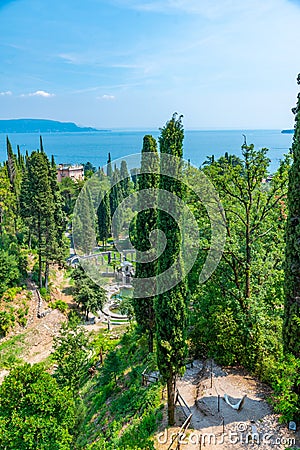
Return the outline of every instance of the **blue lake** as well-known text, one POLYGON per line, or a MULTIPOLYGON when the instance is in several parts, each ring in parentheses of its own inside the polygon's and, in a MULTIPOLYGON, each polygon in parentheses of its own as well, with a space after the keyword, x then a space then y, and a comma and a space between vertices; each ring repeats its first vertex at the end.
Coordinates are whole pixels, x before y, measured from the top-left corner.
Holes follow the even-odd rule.
MULTIPOLYGON (((108 152, 111 152, 112 160, 141 151, 144 134, 151 134, 158 139, 159 131, 148 130, 140 131, 113 130, 108 131, 88 133, 47 133, 43 134, 44 149, 49 156, 54 155, 56 163, 80 163, 89 161, 96 166, 106 165, 108 152)), ((189 159, 193 165, 200 166, 208 156, 214 155, 218 157, 226 152, 237 155, 241 154, 241 146, 244 141, 243 135, 245 133, 248 145, 252 143, 258 148, 265 147, 269 149, 269 157, 272 162, 270 167, 271 171, 275 169, 283 155, 288 152, 292 142, 293 134, 283 134, 278 130, 199 130, 186 130, 185 134, 184 147, 184 159, 189 159)), ((15 152, 18 144, 22 153, 39 148, 39 133, 17 133, 8 135, 15 152)), ((0 134, 0 161, 4 161, 6 157, 6 134, 0 134)))

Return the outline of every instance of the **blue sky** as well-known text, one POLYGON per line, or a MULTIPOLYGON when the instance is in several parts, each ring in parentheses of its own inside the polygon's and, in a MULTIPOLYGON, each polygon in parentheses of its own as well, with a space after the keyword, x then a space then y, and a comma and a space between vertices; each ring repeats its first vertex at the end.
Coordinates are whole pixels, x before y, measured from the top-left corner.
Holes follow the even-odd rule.
POLYGON ((185 126, 189 128, 288 128, 294 126, 291 110, 295 103, 298 90, 295 78, 300 70, 299 46, 300 40, 300 1, 284 0, 140 0, 13 0, 0 0, 0 119, 26 117, 73 121, 81 125, 109 128, 156 128, 165 123, 175 110, 183 114, 185 126))

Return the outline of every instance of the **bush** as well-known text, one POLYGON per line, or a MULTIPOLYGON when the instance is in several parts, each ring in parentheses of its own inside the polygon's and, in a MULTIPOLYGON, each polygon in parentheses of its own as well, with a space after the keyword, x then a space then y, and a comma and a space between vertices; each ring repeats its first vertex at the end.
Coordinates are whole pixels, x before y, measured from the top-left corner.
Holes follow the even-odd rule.
POLYGON ((273 400, 274 410, 282 415, 280 421, 283 422, 288 422, 292 420, 296 422, 300 420, 300 398, 298 394, 300 386, 300 360, 289 354, 285 359, 280 362, 273 377, 273 383, 272 383, 275 393, 273 400))
POLYGON ((13 326, 15 322, 15 314, 14 316, 13 310, 9 311, 0 311, 0 335, 5 336, 7 333, 13 326))
POLYGON ((39 289, 41 297, 45 300, 48 301, 51 299, 50 293, 49 292, 46 288, 42 287, 41 289, 40 287, 40 291, 39 289))
POLYGON ((58 309, 60 312, 65 313, 68 308, 68 306, 66 302, 62 300, 57 300, 54 302, 49 303, 49 307, 53 309, 58 309))

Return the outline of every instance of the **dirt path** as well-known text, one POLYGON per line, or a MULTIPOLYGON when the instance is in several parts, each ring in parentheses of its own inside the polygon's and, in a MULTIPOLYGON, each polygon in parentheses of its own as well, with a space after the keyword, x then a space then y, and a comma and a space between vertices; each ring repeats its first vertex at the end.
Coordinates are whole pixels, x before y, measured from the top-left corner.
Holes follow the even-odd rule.
MULTIPOLYGON (((248 448, 255 448, 263 450, 269 450, 273 448, 277 450, 284 450, 292 443, 296 436, 287 430, 287 426, 279 424, 279 416, 273 413, 272 409, 266 400, 270 393, 270 388, 254 379, 241 369, 223 369, 216 364, 212 364, 212 379, 211 375, 211 362, 204 364, 200 361, 194 361, 193 367, 187 369, 184 377, 177 382, 177 388, 190 409, 176 407, 177 424, 180 427, 189 413, 193 414, 186 438, 183 438, 180 448, 187 450, 199 449, 212 450, 244 450, 248 448), (233 404, 247 394, 243 408, 238 411, 229 406, 223 399, 226 392, 233 404)), ((165 450, 169 447, 171 440, 171 433, 178 432, 179 428, 170 428, 166 435, 163 430, 156 437, 156 449, 165 450)), ((173 443, 172 449, 176 449, 176 443, 173 443)))
MULTIPOLYGON (((21 334, 25 336, 22 345, 24 348, 18 357, 31 364, 37 363, 45 360, 51 353, 53 349, 53 339, 58 333, 62 323, 66 320, 66 316, 56 309, 52 311, 44 317, 40 318, 37 317, 38 307, 38 297, 36 291, 37 286, 29 277, 26 281, 27 288, 32 294, 29 303, 29 309, 27 319, 27 323, 25 327, 16 326, 13 331, 0 341, 4 342, 10 339, 14 336, 21 334)), ((60 289, 56 287, 56 282, 62 289, 69 284, 64 278, 63 271, 56 270, 55 274, 54 295, 55 300, 60 299, 68 301, 69 305, 73 304, 72 297, 64 294, 60 289)), ((9 372, 6 368, 0 371, 0 384, 9 372)), ((48 308, 45 301, 43 307, 48 308)))

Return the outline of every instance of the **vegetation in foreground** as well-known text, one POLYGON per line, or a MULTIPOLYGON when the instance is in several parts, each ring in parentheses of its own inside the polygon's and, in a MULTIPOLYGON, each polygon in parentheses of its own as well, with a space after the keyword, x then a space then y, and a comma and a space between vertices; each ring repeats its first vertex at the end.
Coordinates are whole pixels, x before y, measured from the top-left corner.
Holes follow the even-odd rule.
MULTIPOLYGON (((147 371, 159 367, 163 382, 168 384, 168 416, 170 426, 174 423, 173 401, 176 376, 181 373, 186 356, 202 358, 212 357, 225 366, 240 364, 274 388, 273 405, 284 422, 292 420, 300 423, 299 292, 299 196, 298 191, 300 131, 298 100, 292 154, 282 160, 277 171, 270 177, 267 149, 256 149, 244 142, 241 156, 226 154, 217 160, 211 156, 199 170, 183 163, 178 167, 179 183, 164 175, 142 178, 136 170, 134 182, 130 180, 126 164, 109 169, 107 174, 98 173, 111 190, 94 216, 88 189, 84 189, 85 201, 82 205, 88 219, 81 229, 83 251, 90 250, 95 235, 105 244, 111 238, 108 229, 112 215, 124 198, 134 191, 150 183, 174 193, 189 206, 200 228, 199 240, 200 248, 195 265, 185 279, 170 291, 132 306, 136 313, 137 329, 128 331, 120 340, 111 341, 106 333, 90 338, 73 317, 62 329, 56 341, 53 357, 56 367, 51 375, 43 366, 20 365, 17 352, 13 355, 12 348, 23 341, 21 336, 0 345, 4 356, 0 360, 3 368, 16 366, 6 378, 0 389, 0 449, 114 449, 153 449, 152 436, 161 418, 160 383, 145 387, 141 385, 141 373, 148 366, 147 371), (211 237, 209 217, 196 194, 201 188, 201 177, 203 173, 211 179, 223 205, 223 225, 227 236, 226 245, 217 269, 205 284, 199 284, 199 274, 207 256, 211 237), (61 419, 63 397, 67 406, 65 420, 61 419)), ((59 188, 55 176, 55 163, 47 158, 40 140, 40 150, 24 157, 19 150, 16 156, 7 140, 8 160, 0 169, 0 296, 1 332, 3 336, 13 328, 14 323, 24 326, 26 319, 27 297, 22 298, 22 289, 31 258, 32 277, 39 285, 45 299, 49 296, 49 276, 51 263, 64 264, 66 215, 71 218, 79 186, 64 182, 59 188), (37 260, 33 265, 34 254, 37 260)), ((157 263, 148 268, 151 274, 161 274, 176 257, 180 274, 182 254, 178 227, 165 212, 151 210, 152 225, 147 230, 144 211, 132 225, 132 234, 146 250, 150 232, 157 226, 169 237, 166 252, 159 257, 157 263)), ((80 270, 74 273, 74 297, 87 315, 104 304, 104 292, 96 289, 80 270)), ((184 133, 181 118, 174 115, 160 132, 160 154, 170 154, 181 158, 184 133)), ((116 236, 125 233, 120 220, 114 224, 116 236)), ((155 145, 149 136, 144 143, 145 147, 155 145)), ((87 167, 87 178, 93 174, 93 168, 87 167)))

